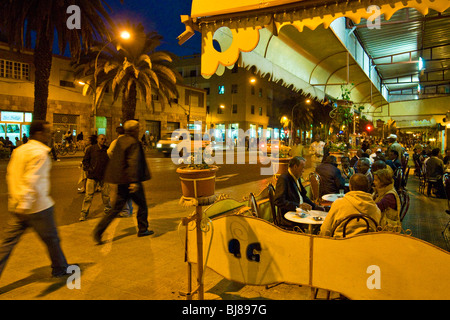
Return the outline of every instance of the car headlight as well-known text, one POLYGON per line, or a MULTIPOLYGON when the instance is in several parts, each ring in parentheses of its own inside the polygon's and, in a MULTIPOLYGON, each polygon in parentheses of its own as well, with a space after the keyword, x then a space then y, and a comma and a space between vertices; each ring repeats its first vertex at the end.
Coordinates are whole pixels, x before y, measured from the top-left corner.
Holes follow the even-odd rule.
POLYGON ((159 142, 156 146, 157 148, 161 148, 162 146, 161 142, 160 144, 159 142))
POLYGON ((176 148, 177 146, 177 144, 170 144, 171 149, 172 148, 176 148))

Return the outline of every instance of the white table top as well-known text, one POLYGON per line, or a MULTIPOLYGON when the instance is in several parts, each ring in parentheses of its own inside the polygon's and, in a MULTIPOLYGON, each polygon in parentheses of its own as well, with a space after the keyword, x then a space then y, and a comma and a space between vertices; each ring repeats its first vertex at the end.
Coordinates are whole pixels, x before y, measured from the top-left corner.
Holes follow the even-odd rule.
POLYGON ((322 196, 322 200, 327 201, 333 202, 340 198, 342 198, 344 197, 339 194, 327 194, 322 196))
POLYGON ((322 224, 328 212, 316 210, 311 210, 306 213, 303 212, 305 211, 300 212, 296 212, 292 211, 287 212, 284 217, 288 220, 293 222, 305 224, 316 224, 314 225, 322 224), (321 220, 314 220, 313 217, 320 217, 323 219, 321 220))

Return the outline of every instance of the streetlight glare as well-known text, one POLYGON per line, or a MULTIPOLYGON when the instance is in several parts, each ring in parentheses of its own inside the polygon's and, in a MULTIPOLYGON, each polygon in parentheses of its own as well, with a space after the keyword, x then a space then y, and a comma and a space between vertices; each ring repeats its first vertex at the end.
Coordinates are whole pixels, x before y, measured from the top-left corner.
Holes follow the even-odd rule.
POLYGON ((131 36, 129 32, 127 31, 122 31, 120 35, 121 38, 124 39, 130 39, 131 36))
POLYGON ((78 84, 83 85, 87 84, 86 83, 82 81, 78 81, 78 84))
POLYGON ((312 100, 308 99, 307 98, 306 103, 310 103, 311 101, 312 100))
POLYGON ((251 83, 255 83, 256 81, 256 79, 255 78, 251 78, 250 81, 251 83))
POLYGON ((220 108, 223 109, 226 107, 224 105, 220 105, 220 108))

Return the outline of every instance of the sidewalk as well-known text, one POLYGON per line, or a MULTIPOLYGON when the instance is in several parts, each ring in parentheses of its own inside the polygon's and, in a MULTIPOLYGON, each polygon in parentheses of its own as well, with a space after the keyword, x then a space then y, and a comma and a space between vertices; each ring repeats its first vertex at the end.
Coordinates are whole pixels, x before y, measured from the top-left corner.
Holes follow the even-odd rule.
MULTIPOLYGON (((184 228, 179 225, 182 218, 187 216, 196 209, 179 206, 178 199, 149 208, 150 228, 156 232, 153 236, 140 238, 136 236, 136 217, 115 219, 104 235, 104 240, 114 240, 101 246, 95 245, 91 233, 100 218, 58 227, 62 247, 69 263, 77 263, 81 269, 81 289, 69 289, 66 285, 66 279, 53 279, 50 275, 50 262, 45 247, 35 233, 30 231, 23 235, 19 243, 14 250, 0 279, 0 300, 22 299, 27 300, 142 300, 186 300, 179 292, 187 292, 187 265, 184 261, 184 228)), ((283 284, 267 289, 263 286, 247 286, 226 280, 213 271, 206 269, 204 278, 205 288, 205 299, 219 300, 262 299, 288 300, 309 299, 310 291, 307 287, 283 284)), ((239 200, 250 192, 259 193, 267 184, 271 178, 249 183, 229 188, 216 190, 217 194, 227 194, 232 198, 239 200)), ((195 294, 194 301, 198 298, 195 294)))

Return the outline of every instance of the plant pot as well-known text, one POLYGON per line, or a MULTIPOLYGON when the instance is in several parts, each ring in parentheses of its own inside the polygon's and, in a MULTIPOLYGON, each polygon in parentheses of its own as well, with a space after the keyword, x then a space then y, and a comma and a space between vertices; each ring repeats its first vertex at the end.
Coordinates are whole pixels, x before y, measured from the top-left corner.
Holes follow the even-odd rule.
POLYGON ((288 158, 271 158, 271 160, 273 164, 278 163, 278 171, 273 173, 279 175, 281 174, 289 172, 288 171, 288 167, 289 163, 292 158, 290 157, 288 158))
POLYGON ((216 172, 219 167, 212 165, 207 169, 189 169, 185 167, 181 167, 176 170, 179 176, 181 182, 182 192, 183 196, 189 198, 196 198, 209 197, 215 195, 215 180, 216 172))

